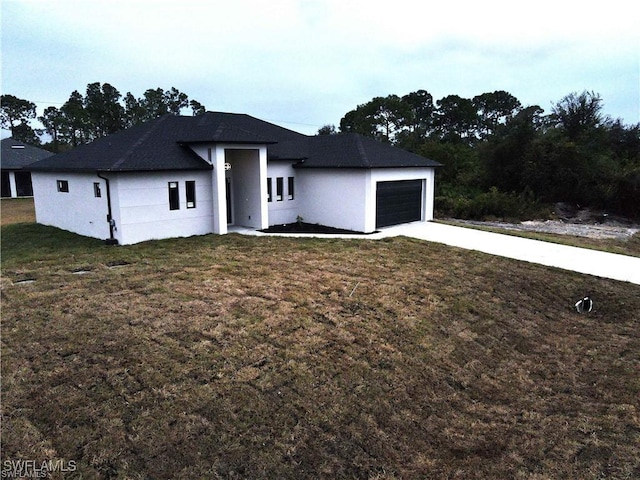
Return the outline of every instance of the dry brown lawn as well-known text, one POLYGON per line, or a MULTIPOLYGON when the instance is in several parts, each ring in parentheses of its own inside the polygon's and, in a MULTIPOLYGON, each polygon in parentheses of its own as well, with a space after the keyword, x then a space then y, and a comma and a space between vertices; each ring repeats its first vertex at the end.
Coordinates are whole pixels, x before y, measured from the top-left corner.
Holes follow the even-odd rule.
POLYGON ((2 225, 6 225, 20 223, 35 223, 35 213, 33 199, 31 198, 18 198, 14 199, 4 198, 0 200, 0 216, 2 225))
POLYGON ((382 241, 261 238, 208 236, 115 247, 45 227, 20 225, 3 228, 2 315, 2 458, 77 461, 75 478, 394 479, 403 478, 623 479, 640 478, 640 287, 403 238, 382 241), (595 300, 594 312, 577 315, 572 303, 589 292, 595 300))

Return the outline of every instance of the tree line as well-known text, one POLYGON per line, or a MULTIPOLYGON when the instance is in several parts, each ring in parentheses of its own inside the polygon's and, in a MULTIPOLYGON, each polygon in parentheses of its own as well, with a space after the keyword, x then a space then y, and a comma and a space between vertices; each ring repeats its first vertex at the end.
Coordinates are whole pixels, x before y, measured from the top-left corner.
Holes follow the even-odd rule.
POLYGON ((93 82, 87 85, 85 96, 77 90, 72 92, 68 100, 59 108, 53 106, 47 107, 37 119, 43 128, 33 128, 30 122, 36 118, 36 106, 33 102, 10 95, 2 95, 0 101, 0 119, 2 127, 11 131, 12 138, 34 145, 39 145, 56 153, 90 142, 96 139, 166 114, 179 115, 185 109, 190 108, 193 115, 204 113, 206 108, 197 100, 189 99, 188 95, 173 87, 167 90, 161 88, 147 89, 139 99, 130 92, 123 96, 117 89, 108 83, 93 82), (40 136, 47 134, 51 141, 42 145, 40 136))
MULTIPOLYGON (((345 114, 337 128, 331 124, 321 127, 317 134, 359 133, 414 152, 442 163, 437 176, 436 207, 438 214, 466 218, 502 217, 523 218, 539 215, 553 203, 564 202, 596 208, 640 220, 640 124, 627 125, 604 114, 601 96, 593 92, 570 93, 554 104, 547 115, 539 105, 523 106, 517 98, 505 91, 495 91, 468 98, 450 95, 436 101, 427 90, 419 90, 403 96, 376 97, 345 114)), ((3 128, 10 129, 14 139, 41 146, 40 137, 46 134, 51 140, 42 146, 54 152, 60 152, 165 114, 180 114, 188 108, 194 116, 205 112, 204 106, 173 87, 167 90, 160 88, 146 90, 140 98, 129 92, 124 96, 109 83, 88 83, 84 96, 76 90, 60 108, 49 106, 37 119, 43 128, 32 128, 31 123, 36 117, 35 103, 9 95, 2 95, 0 102, 0 118, 3 128)))
POLYGON ((438 214, 467 218, 505 217, 524 218, 539 215, 553 203, 564 202, 640 219, 640 124, 627 125, 604 114, 602 97, 593 92, 570 93, 554 104, 547 115, 539 105, 523 106, 517 98, 505 91, 485 93, 471 98, 449 95, 437 101, 424 89, 401 96, 376 97, 345 114, 337 130, 332 124, 322 127, 318 134, 355 132, 401 147, 442 163, 437 179, 436 207, 438 214))

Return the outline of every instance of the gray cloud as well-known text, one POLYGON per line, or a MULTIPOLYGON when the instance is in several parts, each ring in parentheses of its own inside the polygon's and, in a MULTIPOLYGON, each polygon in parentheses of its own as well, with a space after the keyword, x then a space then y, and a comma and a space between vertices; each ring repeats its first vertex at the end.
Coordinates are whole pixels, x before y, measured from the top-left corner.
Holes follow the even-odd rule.
POLYGON ((51 2, 4 0, 2 4, 2 58, 3 92, 42 103, 63 103, 73 90, 84 90, 88 82, 109 82, 121 91, 140 96, 146 88, 175 86, 213 110, 244 112, 311 134, 327 122, 337 124, 345 113, 375 96, 426 89, 437 99, 450 94, 472 96, 499 89, 509 91, 527 105, 536 103, 545 109, 571 91, 592 90, 602 94, 606 113, 630 123, 639 123, 639 85, 637 37, 633 7, 624 1, 612 0, 595 15, 587 9, 576 10, 545 0, 512 8, 513 2, 451 2, 435 7, 427 2, 396 1, 391 3, 374 1, 290 0, 216 2, 181 1, 83 1, 58 0, 51 2))

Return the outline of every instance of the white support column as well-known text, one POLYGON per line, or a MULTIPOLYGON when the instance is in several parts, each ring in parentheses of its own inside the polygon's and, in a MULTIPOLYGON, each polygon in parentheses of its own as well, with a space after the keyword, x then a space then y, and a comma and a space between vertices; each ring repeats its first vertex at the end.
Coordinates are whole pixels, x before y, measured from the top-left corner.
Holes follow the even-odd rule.
POLYGON ((423 194, 424 198, 424 204, 423 221, 432 221, 434 218, 434 207, 435 185, 435 169, 431 168, 426 178, 423 194))
POLYGON ((371 232, 375 231, 376 223, 376 196, 377 192, 376 187, 376 181, 373 177, 370 169, 366 171, 364 189, 365 187, 364 218, 364 232, 371 232))
POLYGON ((267 192, 266 180, 267 178, 267 147, 262 145, 259 149, 259 175, 260 179, 259 183, 260 199, 260 219, 261 229, 265 229, 269 227, 267 192))
POLYGON ((10 193, 10 197, 13 198, 17 197, 18 195, 17 187, 15 177, 15 172, 13 171, 9 171, 9 177, 10 193))
POLYGON ((227 210, 226 193, 225 170, 225 149, 220 146, 214 146, 212 150, 211 158, 213 167, 212 177, 213 195, 213 233, 220 234, 225 234, 228 232, 227 223, 227 210))

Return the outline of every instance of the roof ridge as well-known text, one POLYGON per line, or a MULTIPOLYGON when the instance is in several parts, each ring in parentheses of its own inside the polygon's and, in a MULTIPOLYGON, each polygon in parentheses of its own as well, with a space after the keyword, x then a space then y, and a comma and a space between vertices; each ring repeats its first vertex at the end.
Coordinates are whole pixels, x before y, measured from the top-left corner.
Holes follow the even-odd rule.
POLYGON ((130 148, 126 150, 116 162, 111 165, 110 170, 114 170, 119 168, 131 155, 137 147, 139 147, 142 143, 148 139, 152 132, 154 132, 161 123, 164 123, 165 120, 174 115, 168 114, 164 115, 159 117, 155 120, 157 121, 152 121, 149 129, 134 142, 130 148))
POLYGON ((354 134, 356 138, 356 145, 359 153, 366 167, 370 168, 371 166, 367 153, 364 146, 362 142, 362 136, 358 134, 354 134))
POLYGON ((234 130, 238 131, 258 137, 261 137, 261 135, 247 129, 234 125, 228 123, 224 121, 221 121, 218 126, 216 130, 215 134, 218 135, 224 132, 224 130, 234 130))

